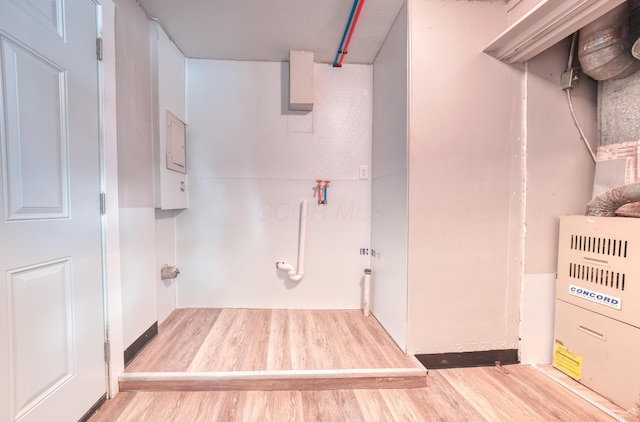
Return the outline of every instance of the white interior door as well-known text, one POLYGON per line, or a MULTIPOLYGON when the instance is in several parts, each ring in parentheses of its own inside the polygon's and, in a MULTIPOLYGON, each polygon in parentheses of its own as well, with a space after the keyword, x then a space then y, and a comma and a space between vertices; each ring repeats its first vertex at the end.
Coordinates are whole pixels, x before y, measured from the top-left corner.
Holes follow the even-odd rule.
POLYGON ((99 149, 98 70, 96 53, 97 7, 92 0, 0 0, 0 336, 0 421, 77 421, 105 392, 104 338, 99 199, 99 149))

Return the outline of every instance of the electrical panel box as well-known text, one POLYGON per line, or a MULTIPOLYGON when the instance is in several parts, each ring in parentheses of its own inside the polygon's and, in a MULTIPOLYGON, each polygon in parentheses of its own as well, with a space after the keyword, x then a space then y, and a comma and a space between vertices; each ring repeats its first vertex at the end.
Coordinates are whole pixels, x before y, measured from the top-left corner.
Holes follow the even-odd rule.
POLYGON ((185 124, 167 110, 166 115, 166 167, 171 170, 186 174, 186 149, 185 128, 185 124))
POLYGON ((558 267, 556 287, 556 308, 554 338, 553 365, 591 389, 625 409, 635 413, 640 411, 640 361, 638 355, 640 348, 640 245, 640 220, 633 218, 576 216, 564 216, 560 220, 558 267))

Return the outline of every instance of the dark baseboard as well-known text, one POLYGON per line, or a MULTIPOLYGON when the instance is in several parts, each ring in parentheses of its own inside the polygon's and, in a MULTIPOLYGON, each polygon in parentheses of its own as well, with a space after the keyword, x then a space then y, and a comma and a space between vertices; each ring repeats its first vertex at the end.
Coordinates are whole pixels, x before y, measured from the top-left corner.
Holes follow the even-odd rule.
POLYGON ((93 415, 106 401, 107 397, 106 392, 88 411, 84 414, 82 418, 80 418, 78 422, 87 422, 93 415))
POLYGON ((131 344, 124 352, 124 360, 125 368, 135 357, 148 343, 151 340, 158 334, 158 325, 157 321, 131 344))
POLYGON ((508 349, 506 350, 496 350, 472 352, 452 353, 428 354, 416 355, 416 358, 428 369, 438 369, 464 367, 492 366, 498 363, 501 365, 514 364, 518 363, 518 349, 508 349))

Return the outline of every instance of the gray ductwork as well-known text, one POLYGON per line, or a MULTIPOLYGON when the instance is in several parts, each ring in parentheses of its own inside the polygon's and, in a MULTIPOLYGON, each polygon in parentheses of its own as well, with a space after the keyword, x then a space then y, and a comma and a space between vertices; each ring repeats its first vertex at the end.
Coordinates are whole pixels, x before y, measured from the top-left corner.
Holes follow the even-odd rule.
POLYGON ((600 82, 598 86, 598 146, 604 150, 599 150, 594 183, 594 194, 598 194, 586 206, 586 216, 617 216, 640 217, 640 178, 638 178, 638 157, 640 153, 640 107, 637 99, 640 94, 640 62, 635 58, 640 56, 640 41, 636 42, 640 37, 640 0, 629 0, 586 26, 579 31, 578 56, 583 73, 600 82))
MULTIPOLYGON (((640 62, 632 55, 631 46, 636 39, 629 40, 630 27, 629 22, 630 5, 626 2, 579 30, 579 46, 578 57, 583 73, 598 81, 613 79, 625 78, 640 69, 640 62)), ((630 7, 635 9, 635 4, 630 7)))
POLYGON ((617 215, 616 211, 624 205, 640 201, 640 182, 638 182, 610 189, 598 195, 587 204, 586 213, 587 216, 592 216, 613 217, 617 215))

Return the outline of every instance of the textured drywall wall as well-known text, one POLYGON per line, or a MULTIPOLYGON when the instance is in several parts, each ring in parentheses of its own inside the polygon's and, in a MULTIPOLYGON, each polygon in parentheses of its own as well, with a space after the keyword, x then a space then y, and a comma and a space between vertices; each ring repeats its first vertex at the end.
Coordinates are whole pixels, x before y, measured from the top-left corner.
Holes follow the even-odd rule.
POLYGON ((125 348, 129 346, 157 320, 156 265, 155 217, 153 208, 121 208, 119 217, 120 221, 120 242, 122 281, 122 296, 124 340, 125 348))
MULTIPOLYGON (((572 119, 565 92, 560 89, 560 76, 565 69, 569 50, 569 40, 565 40, 530 61, 528 67, 526 92, 527 104, 527 168, 526 251, 525 274, 543 274, 554 273, 557 267, 558 216, 562 215, 583 214, 592 192, 594 169, 594 164, 572 119)), ((596 83, 585 75, 571 93, 576 113, 584 133, 590 141, 592 149, 596 149, 596 83)))
POLYGON ((372 65, 349 65, 339 68, 315 64, 315 109, 310 113, 288 111, 288 63, 187 60, 187 154, 189 162, 189 208, 177 216, 177 251, 181 272, 178 288, 178 307, 329 308, 357 308, 361 306, 363 269, 369 267, 369 255, 359 255, 360 248, 368 248, 370 237, 370 179, 359 180, 359 166, 371 166, 372 65), (299 207, 302 200, 308 200, 308 220, 304 278, 298 283, 290 281, 286 273, 275 269, 276 260, 297 265, 299 207), (316 179, 331 180, 327 205, 318 205, 314 190, 316 179))
POLYGON ((116 59, 118 162, 118 173, 122 293, 122 317, 124 344, 126 348, 157 320, 154 210, 153 205, 152 142, 151 124, 152 120, 150 47, 149 20, 134 0, 116 0, 116 59))
POLYGON ((518 161, 512 150, 520 141, 512 134, 513 126, 513 80, 519 73, 513 68, 486 55, 482 51, 506 22, 503 4, 416 0, 410 6, 410 63, 409 220, 408 353, 432 353, 515 348, 518 344, 519 301, 514 293, 519 291, 520 278, 510 276, 510 266, 517 261, 510 254, 511 224, 519 224, 511 219, 520 212, 512 204, 512 161, 518 161), (472 36, 459 28, 474 28, 472 36))
POLYGON ((155 234, 156 250, 155 270, 157 293, 157 318, 160 325, 171 313, 176 307, 176 285, 181 279, 172 279, 162 280, 160 274, 162 265, 177 266, 176 249, 176 244, 175 211, 164 211, 156 208, 155 213, 155 234))
POLYGON ((120 207, 134 208, 153 207, 152 150, 152 107, 149 20, 134 0, 116 0, 116 17, 117 97, 118 151, 119 191, 119 201, 120 207))
POLYGON ((407 315, 407 250, 408 214, 407 191, 408 187, 407 168, 408 83, 407 36, 407 5, 400 12, 374 63, 373 134, 373 143, 371 247, 377 254, 371 258, 372 277, 371 298, 371 310, 389 334, 404 351, 406 347, 407 315))
MULTIPOLYGON (((567 39, 530 60, 527 65, 525 81, 526 158, 525 258, 520 329, 522 363, 531 364, 546 364, 551 362, 553 338, 553 321, 555 302, 555 275, 557 267, 559 215, 582 214, 590 198, 594 171, 594 165, 575 125, 571 116, 565 92, 560 89, 560 76, 565 69, 570 45, 567 39)), ((584 76, 571 93, 575 110, 584 132, 595 150, 596 126, 596 85, 594 81, 584 76)))

